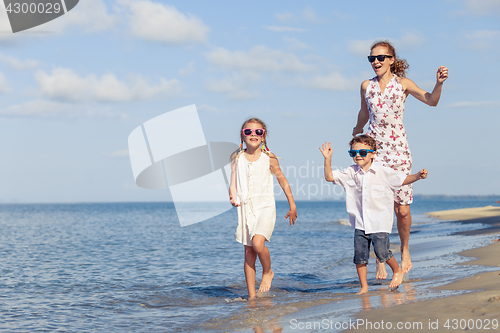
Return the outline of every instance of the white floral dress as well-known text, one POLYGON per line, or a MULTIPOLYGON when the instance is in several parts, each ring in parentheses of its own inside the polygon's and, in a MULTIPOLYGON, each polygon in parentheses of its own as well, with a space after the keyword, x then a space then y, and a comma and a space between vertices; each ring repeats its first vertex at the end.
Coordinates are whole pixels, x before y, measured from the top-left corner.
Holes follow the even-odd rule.
MULTIPOLYGON (((395 74, 387 85, 383 93, 382 93, 376 76, 370 80, 369 84, 366 90, 365 97, 369 112, 369 116, 370 120, 367 135, 372 136, 377 141, 377 153, 375 160, 386 166, 409 175, 412 167, 412 158, 403 122, 405 102, 406 97, 403 88, 395 74)), ((395 194, 394 198, 395 202, 403 205, 407 205, 413 202, 413 189, 412 184, 403 186, 395 194)))
POLYGON ((237 158, 236 173, 236 186, 237 198, 236 202, 241 205, 237 207, 238 217, 238 226, 235 235, 236 241, 248 246, 252 246, 252 238, 257 234, 263 235, 269 242, 274 229, 276 218, 276 209, 274 191, 273 175, 270 169, 270 158, 266 153, 262 152, 258 160, 250 163, 246 158, 243 153, 237 158))

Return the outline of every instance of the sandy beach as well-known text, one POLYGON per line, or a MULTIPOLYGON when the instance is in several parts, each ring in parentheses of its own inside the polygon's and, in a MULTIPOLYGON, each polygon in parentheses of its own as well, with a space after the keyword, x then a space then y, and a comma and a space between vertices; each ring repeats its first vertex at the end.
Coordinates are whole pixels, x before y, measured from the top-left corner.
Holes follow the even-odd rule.
MULTIPOLYGON (((395 332, 402 331, 434 332, 438 331, 463 332, 461 331, 478 332, 496 330, 500 330, 500 269, 480 274, 453 282, 435 289, 442 290, 464 291, 464 294, 387 307, 360 312, 352 322, 356 321, 356 326, 352 326, 344 332, 390 330, 395 332)), ((486 228, 457 233, 465 235, 491 235, 492 244, 486 246, 462 252, 458 255, 475 258, 459 265, 480 265, 500 267, 500 241, 498 240, 500 231, 500 207, 487 206, 489 207, 463 209, 428 213, 428 215, 445 220, 458 220, 464 223, 482 223, 489 226, 486 228)))

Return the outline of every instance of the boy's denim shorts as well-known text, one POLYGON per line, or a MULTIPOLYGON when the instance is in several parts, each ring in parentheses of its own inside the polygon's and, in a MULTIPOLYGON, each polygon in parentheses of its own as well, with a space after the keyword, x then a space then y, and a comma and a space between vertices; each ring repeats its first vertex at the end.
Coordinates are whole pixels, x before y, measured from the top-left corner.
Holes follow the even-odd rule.
POLYGON ((354 236, 354 260, 353 260, 355 264, 367 264, 368 262, 370 250, 370 244, 372 241, 375 254, 381 263, 383 263, 387 261, 393 257, 393 255, 389 248, 390 244, 389 237, 389 233, 379 233, 365 234, 364 230, 355 229, 354 236))

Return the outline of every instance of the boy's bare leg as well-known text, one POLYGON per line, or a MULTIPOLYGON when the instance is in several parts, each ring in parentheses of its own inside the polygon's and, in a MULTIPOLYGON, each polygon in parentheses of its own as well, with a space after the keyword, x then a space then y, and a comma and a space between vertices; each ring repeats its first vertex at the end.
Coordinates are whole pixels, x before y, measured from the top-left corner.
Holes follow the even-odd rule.
POLYGON ((402 282, 404 274, 402 270, 399 266, 394 256, 386 262, 391 268, 393 272, 393 277, 389 285, 389 289, 396 289, 402 282))
POLYGON ((358 275, 361 286, 361 288, 357 293, 358 295, 361 294, 368 292, 367 273, 367 264, 356 264, 357 273, 358 275))
POLYGON ((245 246, 245 251, 244 270, 247 286, 248 291, 249 299, 253 299, 256 295, 255 288, 255 284, 256 270, 255 266, 257 254, 251 246, 245 246))
POLYGON ((386 270, 385 263, 380 263, 379 259, 377 257, 376 262, 377 268, 376 275, 376 279, 386 279, 388 275, 386 270))
POLYGON ((258 291, 259 293, 269 291, 271 287, 271 285, 274 275, 273 271, 271 269, 271 260, 269 251, 265 244, 266 238, 262 235, 255 235, 252 240, 253 244, 253 249, 257 254, 261 263, 263 270, 262 276, 262 280, 258 291))
POLYGON ((411 258, 409 250, 409 240, 412 218, 411 220, 410 205, 401 205, 395 202, 395 211, 397 219, 397 226, 400 239, 401 243, 401 268, 404 274, 410 271, 412 267, 411 258))

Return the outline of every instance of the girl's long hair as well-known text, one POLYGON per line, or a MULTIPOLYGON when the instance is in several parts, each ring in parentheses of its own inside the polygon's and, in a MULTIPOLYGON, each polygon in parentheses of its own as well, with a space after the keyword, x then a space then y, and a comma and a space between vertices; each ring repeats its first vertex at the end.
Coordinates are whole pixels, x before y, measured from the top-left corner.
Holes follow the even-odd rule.
POLYGON ((397 75, 399 77, 406 77, 406 71, 409 67, 409 65, 406 60, 398 58, 395 49, 391 44, 389 41, 385 40, 384 41, 380 41, 376 42, 372 45, 370 50, 372 50, 376 47, 380 46, 385 47, 388 49, 388 53, 393 56, 395 60, 393 64, 391 65, 390 69, 392 73, 397 75))

